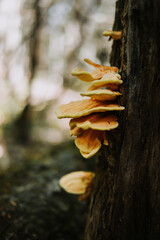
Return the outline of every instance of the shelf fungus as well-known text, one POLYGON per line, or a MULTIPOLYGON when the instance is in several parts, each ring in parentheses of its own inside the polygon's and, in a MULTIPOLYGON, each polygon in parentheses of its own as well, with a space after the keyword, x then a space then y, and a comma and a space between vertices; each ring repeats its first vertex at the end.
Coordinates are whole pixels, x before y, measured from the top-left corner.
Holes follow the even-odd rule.
POLYGON ((118 73, 118 68, 105 66, 94 63, 88 59, 84 59, 87 63, 95 67, 97 69, 90 73, 86 72, 81 69, 77 68, 72 71, 72 75, 77 77, 83 81, 90 82, 90 85, 87 91, 81 93, 81 96, 88 97, 90 98, 88 99, 81 100, 62 105, 57 108, 56 113, 58 118, 71 118, 69 125, 70 125, 70 135, 76 136, 75 143, 80 152, 84 158, 89 158, 93 156, 101 148, 102 144, 109 146, 106 132, 114 129, 118 127, 116 112, 119 111, 124 110, 124 107, 119 105, 116 100, 121 94, 118 90, 119 87, 123 82, 120 75, 118 73))
POLYGON ((114 129, 118 127, 118 124, 116 115, 112 114, 100 113, 96 113, 98 114, 90 114, 90 115, 78 118, 71 119, 69 124, 71 129, 75 129, 75 127, 76 127, 82 130, 86 130, 90 129, 102 131, 108 131, 114 129))
POLYGON ((116 73, 118 70, 118 68, 117 67, 113 67, 105 66, 97 64, 86 58, 85 57, 84 61, 91 65, 96 69, 90 72, 91 73, 84 71, 84 70, 80 68, 76 68, 71 71, 71 73, 72 75, 77 77, 81 80, 87 82, 92 82, 94 80, 100 79, 107 73, 114 73, 112 72, 116 73))
POLYGON ((96 175, 92 172, 78 171, 74 172, 72 172, 62 177, 59 181, 59 185, 68 193, 80 195, 79 199, 82 200, 86 200, 90 196, 92 187, 92 183, 95 176, 96 175))
POLYGON ((113 91, 106 89, 99 89, 97 90, 87 91, 80 94, 82 96, 92 97, 93 98, 100 101, 111 100, 115 100, 117 96, 121 95, 121 93, 114 91, 113 91))
POLYGON ((113 31, 107 30, 103 32, 103 36, 108 36, 110 37, 109 41, 112 37, 114 40, 118 40, 121 39, 121 34, 122 36, 121 31, 113 31))

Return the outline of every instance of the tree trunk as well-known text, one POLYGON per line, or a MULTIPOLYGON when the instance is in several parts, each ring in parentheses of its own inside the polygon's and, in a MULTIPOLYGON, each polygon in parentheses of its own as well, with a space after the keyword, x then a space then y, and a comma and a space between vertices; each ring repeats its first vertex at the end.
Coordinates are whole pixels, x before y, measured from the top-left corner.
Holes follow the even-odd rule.
POLYGON ((85 233, 85 240, 156 240, 160 239, 160 69, 159 65, 160 61, 160 1, 156 0, 119 0, 116 5, 116 14, 114 28, 116 30, 122 30, 122 39, 113 44, 111 59, 111 65, 116 65, 121 69, 121 73, 124 83, 121 90, 123 97, 120 101, 125 107, 125 111, 118 116, 120 125, 118 129, 109 133, 110 147, 103 148, 97 162, 96 171, 96 176, 93 193, 91 199, 89 215, 85 233))

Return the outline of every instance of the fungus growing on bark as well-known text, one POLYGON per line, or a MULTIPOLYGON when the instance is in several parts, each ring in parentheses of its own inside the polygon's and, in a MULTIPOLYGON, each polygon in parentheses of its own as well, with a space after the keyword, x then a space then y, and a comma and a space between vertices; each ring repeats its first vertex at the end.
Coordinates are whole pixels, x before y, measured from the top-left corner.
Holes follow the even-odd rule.
POLYGON ((91 188, 93 180, 95 176, 96 175, 92 172, 78 171, 74 172, 72 172, 62 177, 59 181, 59 185, 67 192, 73 194, 81 195, 79 199, 81 200, 85 200, 90 194, 91 192, 91 188))
POLYGON ((109 101, 100 101, 92 99, 84 99, 86 100, 81 100, 77 101, 62 105, 57 108, 56 113, 58 118, 77 118, 83 116, 88 115, 95 112, 100 112, 113 111, 117 111, 124 110, 124 108, 123 106, 119 106, 117 103, 113 103, 109 101))
POLYGON ((118 124, 116 115, 116 111, 124 110, 124 106, 120 106, 116 103, 115 99, 122 94, 116 91, 122 83, 121 77, 118 73, 118 67, 110 67, 97 64, 88 59, 84 59, 87 63, 95 67, 95 70, 90 73, 86 72, 79 68, 77 68, 72 71, 72 75, 76 76, 83 81, 90 82, 92 83, 86 92, 81 93, 81 96, 90 97, 90 99, 81 100, 62 105, 57 108, 56 113, 58 118, 72 118, 70 121, 70 135, 76 136, 75 143, 84 158, 89 158, 95 154, 102 147, 102 143, 108 147, 108 141, 106 137, 106 131, 109 131, 118 127, 118 124))
POLYGON ((71 129, 73 129, 76 127, 82 130, 86 130, 90 129, 102 131, 109 131, 118 127, 118 124, 116 115, 112 113, 113 114, 100 113, 96 113, 98 114, 93 114, 86 116, 78 118, 71 119, 69 124, 71 129))
POLYGON ((88 91, 94 90, 100 88, 104 88, 104 87, 108 89, 115 90, 117 90, 119 88, 119 84, 120 85, 124 82, 121 80, 116 76, 111 78, 107 76, 107 74, 103 76, 102 79, 98 80, 96 80, 92 81, 92 82, 90 86, 87 91, 88 91))
POLYGON ((112 100, 116 99, 116 97, 121 95, 121 93, 114 91, 113 91, 106 89, 98 89, 100 90, 87 91, 80 94, 81 96, 85 96, 90 97, 97 100, 101 101, 112 100))
POLYGON ((121 31, 113 31, 107 30, 103 32, 103 36, 108 36, 110 37, 109 41, 112 37, 115 41, 116 40, 121 39, 121 34, 122 36, 121 31))
POLYGON ((81 80, 86 82, 90 82, 94 80, 100 79, 107 73, 116 73, 118 72, 118 68, 117 67, 113 67, 105 66, 97 64, 86 58, 85 60, 84 58, 84 61, 93 66, 97 69, 90 72, 87 72, 80 68, 76 68, 71 71, 71 73, 72 75, 77 77, 81 80))
POLYGON ((106 71, 106 73, 109 72, 117 73, 119 70, 117 67, 114 67, 102 65, 92 62, 90 59, 86 58, 83 60, 90 65, 94 66, 97 70, 98 69, 102 71, 106 71))
POLYGON ((75 142, 76 145, 79 150, 84 153, 88 154, 92 154, 93 151, 94 153, 94 154, 100 149, 101 145, 101 141, 103 140, 103 136, 104 136, 102 131, 95 130, 89 129, 88 130, 84 130, 81 134, 76 137, 75 142))
POLYGON ((95 77, 93 73, 91 72, 92 73, 87 72, 80 68, 76 68, 74 69, 73 69, 71 73, 73 77, 74 76, 78 77, 80 80, 87 82, 90 82, 98 78, 98 79, 101 78, 102 73, 100 76, 95 77))

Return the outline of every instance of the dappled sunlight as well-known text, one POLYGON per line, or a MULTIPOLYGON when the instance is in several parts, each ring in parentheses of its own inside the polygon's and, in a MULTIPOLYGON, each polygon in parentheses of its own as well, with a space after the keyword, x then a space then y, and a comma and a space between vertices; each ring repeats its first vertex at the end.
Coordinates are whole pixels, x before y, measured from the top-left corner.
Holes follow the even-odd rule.
MULTIPOLYGON (((57 120, 55 113, 56 107, 61 104, 80 99, 79 91, 84 91, 84 83, 74 80, 77 79, 70 74, 71 70, 79 66, 87 70, 87 65, 83 62, 83 58, 88 58, 98 63, 109 65, 109 52, 112 44, 102 37, 102 33, 106 28, 110 29, 112 28, 114 13, 114 1, 98 1, 94 5, 92 1, 74 1, 70 0, 64 1, 41 0, 35 4, 33 0, 29 1, 24 0, 20 1, 16 0, 11 1, 7 0, 1 0, 0 5, 0 35, 1 39, 0 48, 0 68, 1 84, 0 93, 1 97, 0 106, 0 123, 2 126, 6 124, 12 125, 14 123, 18 122, 18 127, 27 128, 32 141, 56 143, 69 139, 68 120, 57 120), (29 119, 25 120, 24 117, 29 116, 29 119), (28 108, 30 113, 25 112, 28 108), (26 124, 29 124, 30 128, 26 124)), ((19 131, 24 130, 18 129, 16 134, 21 135, 19 131)), ((92 71, 94 69, 89 66, 92 71)))

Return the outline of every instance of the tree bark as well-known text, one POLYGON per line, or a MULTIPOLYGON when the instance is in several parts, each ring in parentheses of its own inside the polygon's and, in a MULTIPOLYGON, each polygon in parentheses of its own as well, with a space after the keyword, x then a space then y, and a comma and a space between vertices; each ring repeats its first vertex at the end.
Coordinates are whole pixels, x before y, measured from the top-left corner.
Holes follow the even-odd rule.
POLYGON ((93 193, 91 199, 89 214, 85 234, 85 240, 156 240, 160 239, 160 138, 160 69, 159 65, 160 59, 160 1, 156 0, 119 0, 116 4, 116 12, 114 30, 122 30, 122 39, 113 44, 111 59, 111 66, 115 65, 120 68, 122 77, 124 83, 121 90, 123 96, 120 100, 121 104, 125 106, 125 111, 119 114, 119 128, 109 134, 110 147, 103 148, 97 161, 96 174, 93 193))

